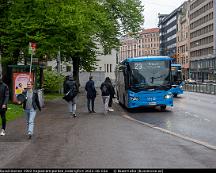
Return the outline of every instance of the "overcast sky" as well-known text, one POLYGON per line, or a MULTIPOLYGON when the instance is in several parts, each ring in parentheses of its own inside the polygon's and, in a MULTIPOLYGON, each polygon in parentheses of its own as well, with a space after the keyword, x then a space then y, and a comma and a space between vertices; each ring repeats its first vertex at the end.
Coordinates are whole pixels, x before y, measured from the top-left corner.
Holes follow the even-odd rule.
POLYGON ((142 5, 144 5, 144 15, 145 19, 144 26, 142 27, 146 28, 144 29, 151 28, 157 27, 158 23, 158 13, 164 14, 168 14, 170 13, 181 5, 185 0, 140 0, 142 1, 142 5))

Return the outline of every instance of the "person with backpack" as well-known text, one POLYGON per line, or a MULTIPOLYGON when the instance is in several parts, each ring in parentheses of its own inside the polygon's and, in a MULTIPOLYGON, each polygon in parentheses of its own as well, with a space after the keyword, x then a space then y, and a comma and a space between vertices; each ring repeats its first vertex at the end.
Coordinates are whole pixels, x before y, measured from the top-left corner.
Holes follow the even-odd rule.
POLYGON ((94 106, 94 101, 96 97, 96 90, 94 85, 94 81, 91 79, 94 77, 90 76, 89 79, 90 80, 86 83, 85 88, 85 89, 87 93, 87 105, 89 113, 95 113, 94 106), (91 103, 91 108, 93 109, 90 109, 90 105, 91 103))
POLYGON ((109 77, 107 77, 103 83, 101 85, 100 90, 101 88, 101 93, 104 106, 104 114, 108 114, 106 113, 109 111, 108 106, 111 90, 111 86, 109 81, 109 77))
POLYGON ((2 123, 2 129, 0 134, 1 136, 5 136, 6 122, 6 117, 7 105, 9 98, 9 90, 8 86, 4 83, 2 79, 2 75, 0 73, 0 112, 2 123))
POLYGON ((107 78, 107 82, 109 82, 110 86, 110 96, 108 106, 108 111, 112 112, 113 111, 115 110, 112 108, 113 100, 115 94, 115 90, 113 85, 112 84, 111 80, 108 76, 107 78))
POLYGON ((76 116, 76 97, 78 93, 78 87, 76 83, 73 78, 74 77, 70 75, 68 78, 68 79, 64 84, 64 92, 65 96, 63 97, 68 103, 69 111, 71 115, 75 118, 76 116))

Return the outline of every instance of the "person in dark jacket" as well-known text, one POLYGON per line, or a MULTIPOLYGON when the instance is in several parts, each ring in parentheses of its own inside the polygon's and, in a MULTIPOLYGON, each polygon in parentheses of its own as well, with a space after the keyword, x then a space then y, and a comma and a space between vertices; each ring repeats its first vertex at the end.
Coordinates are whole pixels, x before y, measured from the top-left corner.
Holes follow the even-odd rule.
POLYGON ((108 80, 106 81, 110 83, 110 96, 108 106, 109 107, 108 110, 110 111, 114 111, 112 107, 114 95, 115 95, 115 90, 113 86, 110 78, 109 77, 105 78, 108 80))
POLYGON ((111 87, 108 76, 103 83, 101 85, 100 90, 101 88, 101 93, 104 106, 104 114, 107 114, 108 110, 109 112, 108 105, 111 91, 111 87))
POLYGON ((70 93, 70 97, 68 101, 68 105, 70 114, 75 118, 76 116, 76 97, 78 93, 78 87, 75 80, 74 80, 72 75, 71 74, 68 78, 68 79, 64 84, 64 94, 69 93, 70 93))
MULTIPOLYGON (((36 111, 38 108, 41 112, 40 102, 39 104, 38 92, 37 91, 33 89, 33 84, 30 80, 29 82, 28 80, 27 87, 23 92, 22 94, 25 96, 25 99, 23 103, 23 108, 25 112, 26 116, 27 126, 27 134, 29 139, 31 139, 33 134, 34 128, 34 122, 36 115, 36 111)), ((21 104, 20 100, 18 103, 21 104)))
POLYGON ((9 98, 9 89, 7 85, 3 82, 2 77, 0 74, 0 112, 2 123, 2 127, 0 135, 3 136, 5 136, 6 122, 6 117, 7 105, 9 98))
POLYGON ((86 84, 85 87, 85 89, 87 93, 87 105, 89 113, 95 113, 94 107, 94 103, 96 96, 96 90, 94 85, 94 81, 92 79, 94 78, 91 76, 90 75, 89 80, 86 84), (91 108, 93 109, 90 109, 90 105, 91 103, 91 108))

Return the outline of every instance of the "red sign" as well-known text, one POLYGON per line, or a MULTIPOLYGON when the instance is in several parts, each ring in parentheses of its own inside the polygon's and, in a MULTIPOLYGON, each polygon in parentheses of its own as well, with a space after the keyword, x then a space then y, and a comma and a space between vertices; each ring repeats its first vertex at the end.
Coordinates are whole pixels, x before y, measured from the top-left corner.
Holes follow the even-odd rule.
POLYGON ((31 43, 31 45, 32 49, 36 49, 36 43, 31 43))

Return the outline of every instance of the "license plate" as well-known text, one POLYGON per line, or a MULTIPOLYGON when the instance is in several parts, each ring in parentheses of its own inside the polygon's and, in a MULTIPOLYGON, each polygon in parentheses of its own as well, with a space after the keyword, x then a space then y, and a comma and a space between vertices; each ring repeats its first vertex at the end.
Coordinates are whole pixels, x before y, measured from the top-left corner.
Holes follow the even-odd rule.
POLYGON ((150 102, 147 104, 152 105, 156 105, 158 103, 154 102, 150 102))

